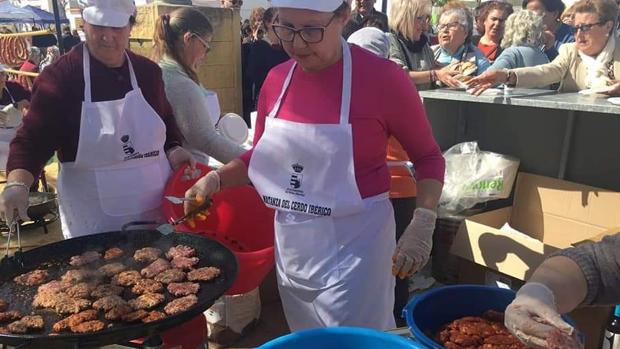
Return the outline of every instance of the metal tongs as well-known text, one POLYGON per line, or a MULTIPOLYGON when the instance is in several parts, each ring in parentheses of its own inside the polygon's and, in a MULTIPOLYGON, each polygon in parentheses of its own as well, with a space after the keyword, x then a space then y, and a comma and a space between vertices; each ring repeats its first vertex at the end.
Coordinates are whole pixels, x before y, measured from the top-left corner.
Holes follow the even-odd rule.
POLYGON ((213 202, 211 198, 207 198, 204 203, 201 204, 197 207, 191 211, 180 218, 175 220, 170 224, 174 226, 181 224, 185 222, 201 212, 206 210, 212 206, 213 202))
POLYGON ((23 266, 23 253, 21 243, 21 237, 19 217, 18 218, 17 214, 9 226, 9 230, 7 240, 5 254, 3 261, 9 258, 10 244, 11 240, 11 236, 14 232, 17 236, 18 248, 16 252, 14 252, 14 258, 20 266, 23 266))

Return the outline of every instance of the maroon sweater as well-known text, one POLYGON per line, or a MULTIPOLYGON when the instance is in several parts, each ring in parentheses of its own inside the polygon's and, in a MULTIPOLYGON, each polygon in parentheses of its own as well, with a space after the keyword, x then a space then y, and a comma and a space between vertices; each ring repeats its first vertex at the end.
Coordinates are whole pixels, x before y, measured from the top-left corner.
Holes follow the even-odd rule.
MULTIPOLYGON (((11 144, 7 170, 22 169, 27 170, 36 176, 56 150, 60 162, 70 162, 75 161, 78 146, 82 103, 84 99, 84 83, 82 58, 83 44, 74 47, 69 53, 59 58, 59 60, 44 70, 34 83, 30 108, 23 120, 23 124, 11 144)), ((158 65, 144 57, 128 52, 137 78, 138 84, 146 100, 161 117, 167 128, 166 150, 181 143, 181 135, 175 122, 171 107, 166 98, 161 70, 158 65)), ((91 72, 92 98, 94 102, 122 99, 131 89, 129 70, 127 62, 120 68, 108 68, 91 56, 91 72)), ((141 114, 132 116, 140 119, 141 114)))

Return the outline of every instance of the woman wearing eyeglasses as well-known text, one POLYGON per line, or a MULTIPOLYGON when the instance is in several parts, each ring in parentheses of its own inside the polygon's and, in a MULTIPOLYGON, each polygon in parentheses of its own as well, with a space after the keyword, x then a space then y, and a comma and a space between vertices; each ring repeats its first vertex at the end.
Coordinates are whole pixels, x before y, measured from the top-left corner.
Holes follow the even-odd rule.
POLYGON ((452 77, 458 73, 449 69, 441 69, 436 64, 429 44, 429 40, 425 33, 428 29, 432 5, 430 0, 393 0, 389 15, 389 23, 391 32, 389 36, 390 42, 389 59, 397 64, 407 71, 410 78, 419 90, 430 89, 437 81, 451 87, 459 87, 459 82, 452 77))
POLYGON ((446 66, 456 63, 467 62, 471 63, 476 68, 471 72, 465 72, 465 75, 477 75, 482 73, 491 65, 483 53, 475 46, 471 42, 473 27, 473 17, 467 8, 463 6, 456 6, 452 3, 451 7, 445 8, 440 17, 438 27, 438 34, 439 44, 432 47, 435 60, 440 64, 446 66))
POLYGON ((470 81, 470 87, 474 88, 474 93, 479 94, 488 88, 498 84, 504 83, 508 85, 527 88, 547 86, 560 82, 559 92, 576 92, 581 90, 592 89, 613 96, 620 96, 620 84, 617 79, 620 75, 620 45, 615 35, 615 24, 618 13, 618 7, 614 0, 581 0, 573 5, 575 42, 562 45, 558 56, 550 63, 534 67, 521 68, 510 70, 499 70, 486 73, 470 81))
POLYGON ((173 110, 176 121, 184 138, 183 146, 192 152, 197 161, 207 164, 210 156, 223 163, 229 162, 244 152, 243 148, 231 142, 217 133, 214 125, 220 116, 219 105, 216 94, 206 90, 201 84, 197 72, 198 66, 205 58, 210 48, 210 42, 213 36, 213 28, 204 14, 192 8, 185 7, 176 10, 169 14, 162 14, 156 24, 155 41, 155 58, 162 70, 166 96, 173 110))
POLYGON ((394 303, 394 274, 404 278, 419 270, 429 258, 436 215, 435 211, 441 191, 445 164, 441 153, 434 139, 420 99, 409 79, 400 67, 357 46, 349 46, 342 38, 342 31, 350 16, 349 4, 340 0, 271 0, 279 12, 279 23, 272 26, 292 60, 272 69, 262 88, 258 104, 258 117, 253 150, 216 171, 210 172, 186 192, 186 197, 209 196, 223 189, 252 182, 268 207, 276 208, 275 227, 276 267, 280 294, 290 330, 330 326, 355 326, 386 329, 395 327, 392 310, 394 303), (387 142, 391 135, 395 136, 415 164, 418 183, 417 208, 409 225, 396 244, 393 210, 388 197, 390 180, 386 157, 387 142))

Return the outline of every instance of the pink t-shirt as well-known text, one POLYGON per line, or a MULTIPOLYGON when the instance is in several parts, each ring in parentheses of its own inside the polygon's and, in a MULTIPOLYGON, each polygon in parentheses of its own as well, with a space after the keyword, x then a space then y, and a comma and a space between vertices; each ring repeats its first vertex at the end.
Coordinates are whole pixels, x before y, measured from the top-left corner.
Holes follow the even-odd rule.
MULTIPOLYGON (((423 105, 415 87, 402 69, 390 61, 380 58, 365 50, 351 45, 353 67, 352 96, 349 121, 352 125, 355 176, 361 196, 365 198, 389 191, 390 177, 386 161, 386 151, 389 136, 393 135, 401 144, 411 160, 415 164, 417 180, 434 179, 443 182, 445 166, 444 159, 434 138, 423 105)), ((295 70, 291 83, 284 97, 277 117, 287 120, 302 123, 335 124, 339 123, 342 89, 343 65, 341 61, 319 72, 305 72, 298 66, 295 70)), ((290 60, 272 69, 265 81, 261 90, 259 99, 254 144, 258 144, 264 130, 265 119, 273 107, 281 91, 284 81, 294 61, 290 60)), ((251 149, 240 157, 248 166, 252 155, 251 149)))

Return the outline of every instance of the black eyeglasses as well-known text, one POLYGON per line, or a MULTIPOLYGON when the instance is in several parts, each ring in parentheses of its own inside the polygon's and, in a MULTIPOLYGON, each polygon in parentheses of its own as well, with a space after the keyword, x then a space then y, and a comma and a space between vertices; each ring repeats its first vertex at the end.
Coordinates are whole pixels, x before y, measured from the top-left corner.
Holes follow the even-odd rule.
POLYGON ((321 42, 323 40, 325 31, 327 27, 331 24, 336 15, 334 15, 325 26, 307 27, 299 29, 292 28, 288 26, 283 25, 273 24, 272 27, 276 36, 283 42, 293 42, 297 34, 306 44, 313 44, 321 42))
POLYGON ((575 34, 579 31, 583 32, 581 33, 586 33, 590 31, 594 26, 597 26, 605 24, 607 22, 598 22, 596 23, 586 24, 582 24, 575 26, 571 26, 571 30, 573 34, 575 34))

